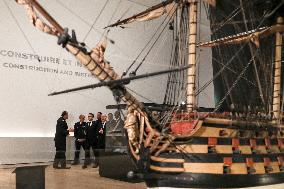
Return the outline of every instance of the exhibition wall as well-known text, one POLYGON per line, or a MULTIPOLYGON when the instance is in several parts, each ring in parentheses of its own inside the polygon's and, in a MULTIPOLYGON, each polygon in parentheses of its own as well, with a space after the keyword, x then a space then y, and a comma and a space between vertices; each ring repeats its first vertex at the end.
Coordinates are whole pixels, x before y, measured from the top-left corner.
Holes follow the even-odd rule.
MULTIPOLYGON (((53 153, 53 139, 56 121, 63 110, 67 110, 69 114, 68 124, 71 128, 77 120, 79 115, 99 111, 106 113, 116 111, 105 109, 106 105, 115 104, 112 93, 105 87, 71 93, 50 97, 48 93, 99 82, 65 50, 56 44, 58 40, 54 37, 43 33, 34 28, 28 19, 24 7, 10 0, 2 0, 0 4, 0 84, 1 88, 0 97, 1 101, 0 112, 0 133, 2 149, 1 154, 11 154, 3 159, 7 159, 18 153, 19 148, 34 154, 38 152, 39 148, 47 153, 53 153), (29 136, 35 138, 29 140, 29 136), (42 143, 38 141, 46 141, 42 143), (23 137, 23 139, 16 138, 23 137)), ((86 43, 89 50, 101 41, 107 32, 104 27, 109 24, 143 10, 162 1, 156 0, 86 0, 82 1, 74 0, 38 0, 62 26, 70 29, 75 29, 78 40, 86 43)), ((119 27, 113 28, 108 33, 108 44, 105 57, 120 75, 125 71, 148 42, 163 21, 163 18, 143 23, 134 23, 127 26, 123 29, 119 27), (114 40, 114 44, 109 42, 114 40)), ((166 29, 145 61, 142 67, 138 70, 137 74, 168 69, 173 40, 171 30, 166 29)), ((147 102, 163 103, 167 77, 166 75, 133 82, 128 86, 139 100, 147 102)), ((199 65, 200 86, 212 78, 211 51, 206 49, 198 52, 198 60, 203 63, 199 65)), ((202 92, 198 99, 200 106, 213 107, 213 86, 211 85, 202 92)), ((202 32, 200 37, 203 41, 208 40, 209 24, 206 17, 202 17, 200 28, 202 32)), ((24 162, 15 157, 14 162, 24 162)), ((133 69, 138 65, 136 63, 133 69)), ((30 155, 34 157, 41 157, 30 155)))

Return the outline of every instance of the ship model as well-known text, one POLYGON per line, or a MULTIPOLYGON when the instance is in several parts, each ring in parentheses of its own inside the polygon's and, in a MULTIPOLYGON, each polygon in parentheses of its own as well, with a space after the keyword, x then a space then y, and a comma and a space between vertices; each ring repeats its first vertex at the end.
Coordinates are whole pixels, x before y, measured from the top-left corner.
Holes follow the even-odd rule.
POLYGON ((284 138, 282 119, 283 114, 282 71, 281 67, 282 59, 282 34, 284 30, 282 13, 283 9, 283 1, 248 0, 244 1, 208 0, 167 0, 131 17, 121 20, 106 27, 117 27, 125 28, 124 24, 159 19, 162 15, 167 18, 169 29, 173 30, 175 41, 172 58, 169 70, 151 74, 168 73, 168 80, 164 104, 159 110, 153 111, 134 97, 125 87, 132 79, 143 78, 132 73, 131 77, 125 77, 126 73, 121 76, 104 60, 104 53, 106 49, 106 43, 102 42, 89 52, 83 44, 78 42, 74 31, 70 36, 67 29, 63 29, 35 0, 17 0, 18 3, 25 6, 29 17, 34 26, 45 32, 58 37, 58 44, 65 48, 72 54, 95 76, 99 79, 101 83, 53 93, 53 95, 79 90, 104 86, 109 88, 118 102, 123 101, 127 106, 128 112, 124 127, 127 134, 130 155, 143 175, 148 187, 199 188, 239 188, 278 185, 284 184, 284 138), (214 109, 203 109, 198 107, 196 101, 197 96, 206 86, 197 89, 197 49, 212 48, 213 79, 209 81, 214 83, 215 101, 216 105, 214 109), (205 42, 197 41, 200 5, 204 5, 210 21, 211 41, 205 42), (50 24, 46 24, 36 14, 41 13, 50 24))

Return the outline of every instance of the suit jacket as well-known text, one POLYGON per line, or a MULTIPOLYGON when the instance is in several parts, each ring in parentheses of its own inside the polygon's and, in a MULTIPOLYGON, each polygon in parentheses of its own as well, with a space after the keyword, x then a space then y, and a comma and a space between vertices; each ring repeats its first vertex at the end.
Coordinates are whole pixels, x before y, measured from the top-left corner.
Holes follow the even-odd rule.
POLYGON ((106 127, 107 125, 105 121, 105 123, 99 122, 97 122, 97 127, 98 139, 98 143, 97 148, 100 149, 104 149, 105 147, 105 143, 106 131, 106 127), (101 130, 104 132, 102 133, 98 132, 101 130))
POLYGON ((97 125, 96 121, 92 121, 90 125, 88 121, 87 123, 86 130, 86 141, 89 143, 87 144, 94 145, 96 146, 97 144, 97 125))
POLYGON ((66 150, 66 137, 69 135, 68 126, 65 119, 62 117, 60 117, 57 121, 56 127, 55 140, 54 138, 55 142, 55 147, 59 150, 66 150))
POLYGON ((87 123, 85 122, 79 123, 81 122, 77 122, 76 124, 75 122, 74 129, 74 137, 77 139, 75 140, 80 139, 86 139, 86 131, 87 123))

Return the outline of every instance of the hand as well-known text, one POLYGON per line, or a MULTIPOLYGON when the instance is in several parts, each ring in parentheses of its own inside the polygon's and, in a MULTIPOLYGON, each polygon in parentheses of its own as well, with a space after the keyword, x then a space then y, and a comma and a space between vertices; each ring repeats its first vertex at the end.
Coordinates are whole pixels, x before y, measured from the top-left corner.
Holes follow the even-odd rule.
POLYGON ((102 134, 103 134, 103 129, 100 129, 99 133, 102 134))
POLYGON ((69 128, 68 131, 70 132, 74 132, 74 128, 69 128))

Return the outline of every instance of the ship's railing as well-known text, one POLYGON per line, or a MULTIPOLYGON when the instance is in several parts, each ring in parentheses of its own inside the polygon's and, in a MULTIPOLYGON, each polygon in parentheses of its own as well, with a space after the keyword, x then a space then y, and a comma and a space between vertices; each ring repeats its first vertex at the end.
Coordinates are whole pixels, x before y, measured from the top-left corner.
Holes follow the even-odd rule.
POLYGON ((230 114, 229 112, 216 113, 200 112, 190 112, 183 111, 179 112, 174 112, 171 117, 171 118, 168 124, 170 129, 171 134, 186 136, 193 134, 196 130, 196 128, 198 124, 198 122, 204 118, 209 118, 207 117, 214 118, 227 118, 231 115, 230 114))
POLYGON ((226 112, 218 113, 220 112, 215 113, 207 112, 189 112, 183 111, 185 112, 177 112, 173 113, 171 119, 170 123, 179 122, 190 121, 198 119, 201 119, 206 117, 211 118, 222 118, 226 119, 230 117, 231 115, 231 113, 230 112, 226 112))

